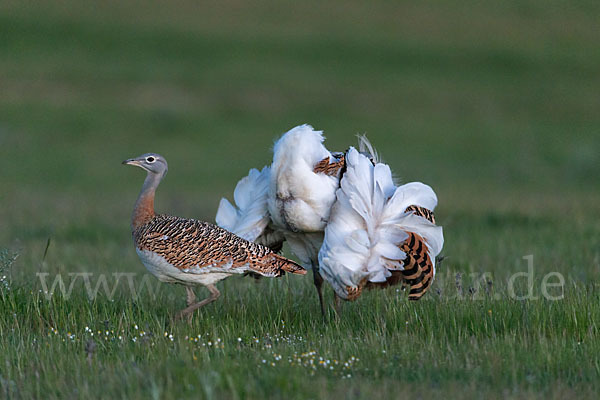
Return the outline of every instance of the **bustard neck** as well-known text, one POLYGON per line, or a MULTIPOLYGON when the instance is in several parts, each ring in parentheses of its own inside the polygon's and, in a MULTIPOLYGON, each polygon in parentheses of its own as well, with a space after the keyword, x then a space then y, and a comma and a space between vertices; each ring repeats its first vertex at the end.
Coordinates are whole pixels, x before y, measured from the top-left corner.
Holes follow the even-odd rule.
POLYGON ((140 193, 136 202, 132 216, 131 226, 133 231, 149 221, 155 216, 154 205, 155 192, 162 178, 161 175, 150 172, 148 172, 140 193))

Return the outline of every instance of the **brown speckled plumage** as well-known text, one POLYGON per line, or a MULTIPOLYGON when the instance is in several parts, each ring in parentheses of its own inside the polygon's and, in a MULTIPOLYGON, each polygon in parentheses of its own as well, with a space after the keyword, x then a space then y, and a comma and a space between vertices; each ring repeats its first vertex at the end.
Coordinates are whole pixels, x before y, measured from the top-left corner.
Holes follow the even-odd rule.
POLYGON ((148 250, 165 258, 170 264, 179 269, 184 270, 196 267, 203 268, 230 268, 234 270, 239 268, 265 276, 274 277, 280 276, 287 272, 302 274, 306 272, 297 264, 275 253, 267 247, 247 241, 217 226, 210 223, 164 215, 157 215, 150 220, 133 231, 133 236, 136 247, 142 250, 148 250))
POLYGON ((194 311, 215 301, 221 296, 215 284, 233 274, 258 274, 263 276, 278 277, 287 272, 298 274, 306 274, 305 270, 294 262, 276 254, 267 247, 249 242, 226 230, 209 223, 164 215, 156 215, 154 211, 154 201, 156 189, 168 171, 168 165, 165 158, 155 153, 148 153, 126 160, 122 164, 139 167, 148 172, 133 211, 131 224, 132 233, 138 256, 147 269, 161 281, 184 284, 186 288, 186 307, 177 314, 176 318, 191 317, 194 311), (204 285, 211 295, 198 302, 193 287, 197 285, 204 285))
MULTIPOLYGON (((393 273, 388 282, 392 284, 401 280, 407 283, 410 287, 409 300, 418 300, 425 294, 432 282, 434 274, 433 261, 430 256, 424 238, 417 234, 412 232, 408 232, 409 238, 400 245, 400 249, 406 253, 406 258, 403 262, 404 270, 393 273)), ((435 224, 435 217, 433 211, 420 206, 410 205, 404 212, 411 212, 426 219, 430 222, 435 224)))
POLYGON ((329 157, 327 157, 320 161, 314 166, 313 171, 315 173, 323 173, 330 176, 338 176, 341 170, 342 174, 345 167, 345 157, 342 153, 339 158, 337 158, 332 162, 329 157))
POLYGON ((435 224, 435 217, 434 212, 426 208, 414 205, 410 205, 412 206, 407 207, 405 211, 406 212, 412 212, 416 215, 420 216, 426 219, 430 222, 434 224, 435 224))
POLYGON ((373 284, 368 283, 366 278, 360 281, 357 287, 347 286, 346 285, 347 296, 346 300, 351 301, 353 301, 357 299, 362 294, 363 288, 364 288, 366 284, 368 288, 370 288, 374 287, 373 284))
POLYGON ((432 261, 423 237, 415 233, 409 232, 409 237, 400 247, 406 254, 406 259, 403 261, 404 269, 401 273, 404 280, 410 287, 409 300, 419 300, 427 290, 432 282, 434 273, 432 261))
MULTIPOLYGON (((318 162, 313 168, 313 173, 322 173, 331 176, 336 176, 340 179, 340 181, 346 170, 346 154, 337 152, 339 153, 333 153, 332 156, 335 159, 331 162, 330 157, 327 157, 318 162)), ((373 165, 377 164, 374 158, 375 156, 369 154, 366 154, 373 165)))

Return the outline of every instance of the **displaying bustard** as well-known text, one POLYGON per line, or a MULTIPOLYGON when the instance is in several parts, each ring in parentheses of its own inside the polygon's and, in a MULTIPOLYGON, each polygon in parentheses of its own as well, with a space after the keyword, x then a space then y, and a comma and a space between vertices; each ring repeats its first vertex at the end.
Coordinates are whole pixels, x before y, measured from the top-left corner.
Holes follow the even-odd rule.
POLYGON ((246 240, 222 228, 206 222, 164 215, 155 215, 154 206, 155 190, 168 171, 168 164, 164 157, 154 153, 149 153, 126 161, 122 164, 134 165, 147 171, 147 175, 133 211, 131 225, 133 238, 138 256, 149 271, 161 281, 185 285, 187 293, 187 306, 179 313, 178 317, 189 315, 195 310, 216 300, 220 295, 215 283, 234 274, 252 273, 269 277, 280 277, 286 272, 301 274, 307 273, 301 266, 275 253, 267 247, 246 240), (198 302, 192 288, 198 285, 204 285, 211 294, 205 299, 198 302))
POLYGON ((217 224, 238 233, 249 234, 246 238, 279 249, 283 240, 287 240, 291 250, 306 267, 311 267, 323 315, 322 281, 324 277, 335 289, 336 297, 351 300, 357 298, 363 288, 405 283, 411 287, 409 299, 418 300, 429 288, 435 273, 435 260, 443 244, 442 228, 436 226, 432 212, 438 201, 430 187, 421 183, 410 183, 395 189, 388 166, 380 163, 376 152, 365 137, 360 138, 360 153, 351 148, 347 153, 331 153, 323 144, 324 136, 309 125, 301 125, 285 133, 275 144, 272 164, 261 171, 254 170, 239 182, 234 194, 235 206, 223 198, 217 214, 217 224), (374 196, 372 192, 379 193, 375 186, 386 184, 383 196, 374 196), (381 220, 381 207, 385 208, 387 220, 381 220), (386 241, 386 233, 391 230, 395 235, 386 241), (381 175, 384 170, 389 175, 383 182, 381 175), (367 162, 358 164, 357 158, 367 162), (350 155, 353 162, 347 162, 350 155), (397 201, 402 197, 406 202, 397 201))

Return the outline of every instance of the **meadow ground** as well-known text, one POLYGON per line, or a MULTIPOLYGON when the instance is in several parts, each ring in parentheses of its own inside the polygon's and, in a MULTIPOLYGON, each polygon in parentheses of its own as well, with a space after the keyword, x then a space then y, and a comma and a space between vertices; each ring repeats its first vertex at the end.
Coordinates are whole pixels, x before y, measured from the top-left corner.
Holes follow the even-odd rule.
MULTIPOLYGON (((198 6, 192 1, 107 1, 100 3, 64 0, 41 4, 12 1, 0 3, 0 250, 0 394, 6 398, 400 398, 404 397, 533 398, 595 397, 600 390, 600 193, 598 189, 600 142, 600 63, 597 1, 417 2, 357 1, 252 2, 224 1, 198 6), (288 277, 279 280, 231 278, 221 284, 223 297, 196 315, 191 324, 170 322, 174 312, 184 306, 184 289, 149 280, 134 251, 129 232, 129 214, 142 181, 142 172, 120 166, 123 159, 153 150, 168 158, 171 171, 157 193, 157 210, 212 221, 221 195, 231 197, 236 181, 250 169, 268 163, 274 138, 304 121, 325 130, 329 149, 343 150, 365 132, 402 181, 421 180, 434 186, 440 200, 436 218, 445 228, 445 259, 431 292, 420 302, 408 303, 405 293, 395 289, 365 293, 357 302, 344 304, 342 318, 321 322, 315 293, 308 278, 288 277), (58 275, 72 291, 69 296, 44 293, 43 281, 50 285, 58 275), (111 295, 87 296, 86 278, 92 291, 104 276, 111 295), (552 271, 565 278, 564 287, 542 285, 552 271), (528 297, 527 278, 518 272, 531 272, 532 291, 528 297)), ((558 283, 556 274, 545 283, 558 283)))

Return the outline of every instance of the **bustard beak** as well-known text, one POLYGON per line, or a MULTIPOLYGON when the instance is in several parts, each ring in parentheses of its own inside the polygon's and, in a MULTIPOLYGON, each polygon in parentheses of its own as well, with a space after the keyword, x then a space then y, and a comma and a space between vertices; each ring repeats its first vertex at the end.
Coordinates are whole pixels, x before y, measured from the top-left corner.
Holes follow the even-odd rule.
POLYGON ((140 161, 135 159, 128 159, 124 161, 121 163, 124 165, 129 165, 140 166, 140 161))

